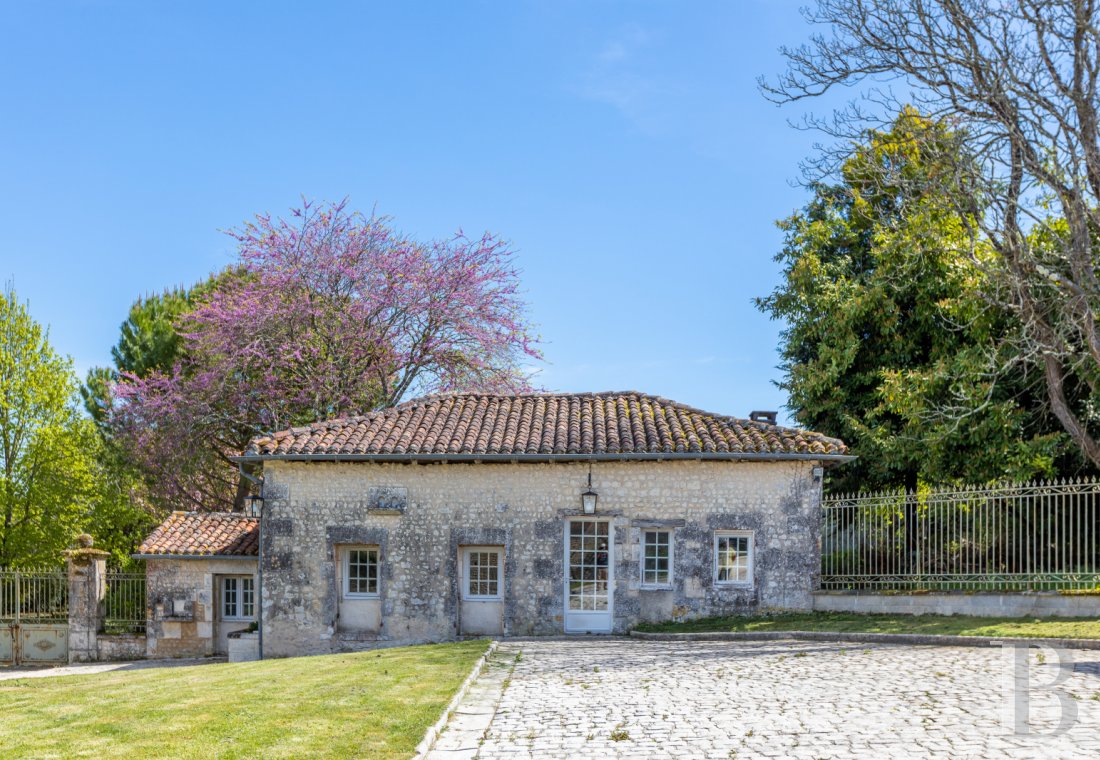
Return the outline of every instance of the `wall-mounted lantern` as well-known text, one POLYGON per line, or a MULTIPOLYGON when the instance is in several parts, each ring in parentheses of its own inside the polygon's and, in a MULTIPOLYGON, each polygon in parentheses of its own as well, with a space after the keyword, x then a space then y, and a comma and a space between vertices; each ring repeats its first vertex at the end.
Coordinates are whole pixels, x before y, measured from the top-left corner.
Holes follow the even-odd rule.
POLYGON ((261 515, 264 499, 262 495, 258 494, 250 494, 247 498, 250 516, 257 517, 261 515))
POLYGON ((598 494, 592 490, 591 477, 591 465, 588 475, 588 489, 581 494, 582 507, 585 514, 594 514, 596 509, 598 494))

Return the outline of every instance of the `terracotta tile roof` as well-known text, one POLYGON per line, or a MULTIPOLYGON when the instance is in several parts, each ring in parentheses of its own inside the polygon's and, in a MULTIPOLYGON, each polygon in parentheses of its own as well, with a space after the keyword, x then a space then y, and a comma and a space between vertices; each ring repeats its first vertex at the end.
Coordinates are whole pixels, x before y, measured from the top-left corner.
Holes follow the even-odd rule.
POLYGON ((254 556, 258 555, 259 531, 259 519, 238 514, 224 513, 201 513, 177 511, 173 513, 145 539, 137 551, 139 555, 236 556, 254 556))
POLYGON ((281 457, 421 458, 526 457, 566 458, 572 456, 645 457, 670 454, 685 457, 722 458, 818 455, 829 458, 848 454, 844 442, 816 433, 704 412, 663 398, 632 392, 494 395, 474 394, 444 394, 417 399, 377 412, 290 429, 255 439, 242 456, 242 460, 281 457))

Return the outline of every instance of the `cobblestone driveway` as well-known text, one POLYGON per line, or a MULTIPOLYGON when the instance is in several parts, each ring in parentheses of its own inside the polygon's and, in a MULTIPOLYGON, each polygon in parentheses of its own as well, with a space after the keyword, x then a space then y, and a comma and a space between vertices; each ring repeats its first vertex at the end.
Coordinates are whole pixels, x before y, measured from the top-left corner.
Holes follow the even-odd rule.
POLYGON ((1033 683, 1044 684, 1063 673, 1066 679, 1052 689, 1030 691, 1031 734, 1015 734, 1006 719, 1006 654, 999 648, 951 648, 780 641, 758 642, 647 642, 620 639, 504 641, 494 657, 499 686, 480 693, 495 692, 496 709, 476 755, 482 758, 576 758, 921 757, 1100 757, 1100 652, 1070 651, 1073 663, 1060 667, 1052 656, 1032 650, 1029 672, 1033 683), (1078 716, 1067 732, 1053 733, 1061 712, 1057 692, 1078 716))

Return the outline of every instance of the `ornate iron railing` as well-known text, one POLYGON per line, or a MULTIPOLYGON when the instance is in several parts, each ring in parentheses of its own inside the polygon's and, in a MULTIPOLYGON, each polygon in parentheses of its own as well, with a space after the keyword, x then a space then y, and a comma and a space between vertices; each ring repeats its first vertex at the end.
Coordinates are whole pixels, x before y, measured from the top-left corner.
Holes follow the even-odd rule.
POLYGON ((104 615, 103 622, 104 634, 143 634, 146 630, 147 612, 146 589, 146 576, 144 572, 124 572, 110 569, 106 574, 106 590, 104 600, 104 615))
POLYGON ((1100 590, 1100 480, 1065 480, 990 487, 853 494, 829 497, 823 501, 821 584, 822 589, 897 591, 930 590, 1012 591, 1077 589, 1100 590))
POLYGON ((22 569, 0 569, 0 623, 68 623, 69 586, 67 573, 62 570, 35 568, 22 569))

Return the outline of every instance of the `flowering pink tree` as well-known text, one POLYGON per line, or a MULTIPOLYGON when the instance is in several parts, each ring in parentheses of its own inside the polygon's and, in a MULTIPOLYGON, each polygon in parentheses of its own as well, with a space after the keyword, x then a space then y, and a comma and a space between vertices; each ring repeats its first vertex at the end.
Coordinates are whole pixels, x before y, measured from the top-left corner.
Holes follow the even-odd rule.
POLYGON ((240 508, 249 489, 227 461, 260 432, 392 406, 411 395, 454 390, 522 390, 528 386, 521 364, 540 357, 521 297, 511 249, 497 237, 468 238, 460 233, 447 241, 420 242, 395 233, 386 220, 349 211, 343 203, 320 207, 306 203, 287 220, 262 216, 229 234, 238 241, 241 275, 228 278, 176 325, 185 342, 182 358, 170 373, 153 373, 146 377, 124 375, 115 386, 111 425, 167 503, 207 509, 240 508))

